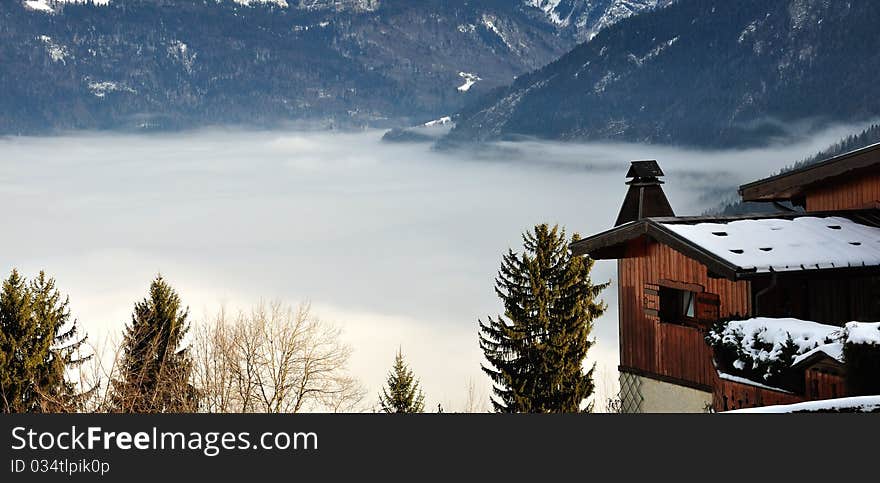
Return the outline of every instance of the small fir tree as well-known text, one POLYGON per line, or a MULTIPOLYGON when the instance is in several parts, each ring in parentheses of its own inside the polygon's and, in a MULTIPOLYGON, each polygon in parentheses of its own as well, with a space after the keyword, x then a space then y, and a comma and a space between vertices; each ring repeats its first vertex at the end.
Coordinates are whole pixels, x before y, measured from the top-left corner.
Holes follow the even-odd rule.
POLYGON ((379 401, 382 412, 389 413, 422 413, 424 409, 424 395, 419 386, 419 381, 415 379, 413 373, 406 363, 402 351, 399 350, 396 355, 394 365, 387 378, 386 385, 379 397, 379 401))
MULTIPOLYGON (((589 275, 595 261, 587 257, 572 257, 568 245, 580 239, 576 233, 569 242, 563 229, 542 224, 523 235, 524 251, 521 255, 510 249, 504 257, 496 281, 496 292, 505 306, 504 316, 489 317, 487 323, 480 322, 479 344, 491 367, 482 366, 494 383, 492 403, 497 412, 545 413, 550 412, 579 412, 583 403, 593 394, 592 368, 585 372, 583 366, 588 351, 594 342, 590 337, 594 319, 602 315, 607 307, 598 297, 609 283, 593 284, 589 275)), ((591 403, 583 410, 591 411, 591 403)))
POLYGON ((71 318, 68 299, 63 297, 56 288, 54 280, 41 271, 37 277, 29 283, 15 269, 3 283, 0 292, 0 403, 3 412, 71 412, 79 409, 81 401, 89 392, 77 393, 77 386, 66 379, 66 372, 88 360, 91 356, 81 358, 77 356, 86 337, 78 338, 78 325, 76 320, 71 318))
POLYGON ((118 412, 149 413, 176 413, 193 411, 197 405, 194 390, 191 384, 192 363, 187 350, 183 346, 183 339, 189 329, 187 309, 182 308, 179 296, 159 275, 151 284, 148 297, 135 304, 131 322, 127 327, 123 342, 123 352, 119 379, 114 382, 113 409, 118 412))

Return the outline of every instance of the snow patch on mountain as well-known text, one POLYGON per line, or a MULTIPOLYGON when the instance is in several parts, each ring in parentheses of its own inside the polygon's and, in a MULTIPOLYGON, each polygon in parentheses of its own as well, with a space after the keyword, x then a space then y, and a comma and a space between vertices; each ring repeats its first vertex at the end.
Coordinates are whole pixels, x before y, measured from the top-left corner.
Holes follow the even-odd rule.
POLYGON ((456 89, 461 92, 465 92, 469 91, 472 86, 478 81, 483 80, 475 74, 463 72, 459 72, 459 76, 466 82, 456 89))
POLYGON ((487 14, 483 14, 481 19, 483 26, 500 38, 507 47, 512 51, 516 50, 510 42, 506 36, 497 24, 498 20, 494 15, 487 14))
POLYGON ((285 8, 289 6, 286 0, 232 0, 236 3, 246 6, 250 6, 262 4, 273 4, 280 7, 285 8))
POLYGON ((631 53, 628 57, 629 60, 638 66, 642 66, 646 62, 658 56, 665 50, 675 44, 679 39, 678 35, 666 42, 659 44, 641 58, 631 53))
POLYGON ((550 20, 553 23, 559 26, 564 26, 569 24, 569 17, 562 18, 557 10, 562 0, 526 0, 526 5, 532 7, 536 8, 544 12, 550 20))
POLYGON ((24 7, 31 10, 47 13, 55 13, 57 7, 66 4, 85 4, 90 3, 96 5, 108 5, 111 0, 25 0, 23 3, 24 7))
POLYGON ((47 4, 46 0, 29 0, 24 2, 24 6, 29 9, 37 11, 49 12, 50 14, 54 10, 47 4))
POLYGON ((308 31, 312 29, 322 29, 326 28, 332 24, 328 21, 322 21, 316 24, 304 25, 293 25, 292 28, 293 31, 298 32, 308 31))
POLYGON ((426 127, 430 127, 441 126, 446 125, 452 123, 452 118, 449 116, 445 116, 438 119, 424 123, 423 126, 426 127))
POLYGON ((47 53, 54 63, 60 62, 66 65, 66 58, 70 57, 69 49, 63 45, 57 43, 52 40, 50 36, 42 35, 36 38, 41 41, 45 46, 47 53))
POLYGON ((291 8, 316 11, 321 10, 350 11, 374 11, 378 9, 380 5, 380 0, 296 0, 292 1, 288 0, 232 0, 241 5, 251 6, 263 4, 264 5, 272 5, 283 8, 291 8))
POLYGON ((758 21, 756 20, 749 23, 744 29, 741 33, 738 39, 738 43, 742 43, 752 34, 757 30, 758 21))
MULTIPOLYGON (((656 9, 664 8, 672 4, 676 0, 615 0, 612 4, 608 6, 600 17, 589 30, 588 40, 590 40, 603 29, 624 19, 640 13, 656 9)), ((578 25, 581 28, 586 28, 590 18, 584 15, 579 18, 578 25)))
POLYGON ((193 68, 197 55, 196 53, 192 51, 186 43, 178 40, 175 40, 170 43, 167 50, 170 57, 180 63, 188 73, 192 73, 193 68))
POLYGON ((616 81, 621 77, 612 71, 608 71, 606 74, 595 83, 593 89, 596 94, 602 93, 606 90, 607 86, 616 81))
POLYGON ((108 93, 115 92, 125 92, 135 94, 137 93, 137 91, 123 84, 112 81, 88 81, 88 88, 95 97, 104 98, 108 93))
POLYGON ((789 6, 789 12, 791 19, 792 30, 797 31, 802 29, 811 16, 810 7, 811 9, 811 3, 804 0, 793 0, 789 6))

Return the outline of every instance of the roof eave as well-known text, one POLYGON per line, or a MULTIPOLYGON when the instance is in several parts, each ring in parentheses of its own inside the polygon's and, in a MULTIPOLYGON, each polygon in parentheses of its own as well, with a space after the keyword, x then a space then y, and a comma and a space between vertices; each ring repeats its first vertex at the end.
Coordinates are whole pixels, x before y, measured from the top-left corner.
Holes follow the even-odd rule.
MULTIPOLYGON (((674 249, 687 256, 696 260, 706 266, 709 272, 717 276, 733 280, 737 280, 755 271, 754 269, 744 270, 736 266, 668 229, 655 219, 647 218, 629 223, 571 244, 572 255, 593 255, 597 251, 605 250, 627 243, 641 236, 647 236, 674 249)), ((613 259, 622 257, 600 257, 592 257, 598 259, 613 259)))
POLYGON ((637 220, 615 227, 611 229, 577 241, 569 245, 574 256, 588 255, 596 251, 614 246, 631 240, 648 233, 648 226, 646 220, 637 220))
POLYGON ((805 189, 815 184, 834 178, 874 167, 880 164, 880 143, 856 150, 833 157, 821 162, 745 184, 739 187, 738 192, 743 201, 764 202, 789 200, 803 196, 805 189))

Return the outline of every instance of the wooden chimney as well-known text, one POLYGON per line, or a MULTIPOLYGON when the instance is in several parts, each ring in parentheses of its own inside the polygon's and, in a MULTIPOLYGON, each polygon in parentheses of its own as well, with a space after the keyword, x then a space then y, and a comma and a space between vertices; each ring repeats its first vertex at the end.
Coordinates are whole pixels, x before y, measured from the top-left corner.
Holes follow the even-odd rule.
POLYGON ((669 217, 674 216, 673 210, 662 188, 663 181, 659 180, 664 174, 655 160, 645 160, 643 161, 633 161, 626 177, 630 179, 627 184, 629 188, 617 219, 615 226, 648 217, 669 217))

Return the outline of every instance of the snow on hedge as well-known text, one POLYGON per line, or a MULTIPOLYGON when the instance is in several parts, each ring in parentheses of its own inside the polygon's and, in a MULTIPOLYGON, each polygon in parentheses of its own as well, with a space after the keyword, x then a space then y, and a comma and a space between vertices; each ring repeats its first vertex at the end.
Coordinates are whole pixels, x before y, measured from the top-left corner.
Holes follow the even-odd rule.
POLYGON ((861 396, 859 397, 853 397, 812 401, 787 405, 766 406, 729 411, 726 413, 783 413, 806 412, 880 412, 880 396, 861 396))
POLYGON ((719 373, 725 372, 734 376, 777 387, 793 387, 799 377, 792 367, 818 353, 823 353, 845 364, 844 348, 848 346, 880 346, 880 322, 849 322, 843 327, 834 326, 791 318, 760 318, 720 322, 710 329, 706 339, 713 348, 719 373))
POLYGON ((850 322, 846 324, 846 343, 851 344, 857 344, 880 345, 880 322, 869 323, 861 322, 850 322))
POLYGON ((791 359, 783 362, 792 363, 795 357, 806 353, 822 345, 834 342, 841 337, 842 332, 840 327, 789 318, 760 318, 728 322, 721 332, 711 331, 709 336, 714 342, 736 347, 738 353, 747 357, 748 361, 741 357, 733 363, 735 368, 742 369, 750 362, 755 369, 759 363, 779 360, 788 345, 793 343, 796 350, 791 359))

